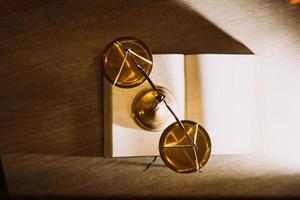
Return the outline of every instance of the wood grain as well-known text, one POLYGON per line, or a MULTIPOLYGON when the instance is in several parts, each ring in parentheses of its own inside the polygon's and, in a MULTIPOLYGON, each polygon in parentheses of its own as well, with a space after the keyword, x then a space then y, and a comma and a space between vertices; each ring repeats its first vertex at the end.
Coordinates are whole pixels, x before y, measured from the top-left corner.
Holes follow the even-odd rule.
POLYGON ((152 158, 96 158, 49 155, 31 155, 17 154, 4 156, 3 161, 5 165, 10 167, 6 169, 6 173, 9 178, 8 181, 9 191, 12 198, 26 197, 29 199, 34 199, 44 197, 51 199, 75 199, 79 198, 88 199, 140 198, 138 199, 153 198, 159 199, 162 198, 191 199, 198 198, 205 199, 210 197, 221 198, 250 198, 261 197, 273 199, 283 197, 288 198, 299 197, 300 193, 299 187, 300 177, 298 172, 299 168, 291 169, 283 163, 279 164, 265 157, 251 156, 213 156, 201 173, 187 174, 183 175, 172 171, 168 168, 164 166, 160 158, 147 172, 143 171, 146 165, 152 158))
POLYGON ((0 153, 3 157, 4 170, 7 180, 9 193, 14 197, 26 195, 71 198, 80 196, 93 198, 104 197, 150 196, 155 195, 161 197, 248 197, 263 196, 268 197, 299 196, 299 173, 279 170, 273 163, 260 164, 263 160, 231 158, 213 158, 208 164, 203 176, 198 174, 184 176, 173 173, 159 163, 147 173, 141 173, 148 158, 135 159, 108 159, 96 157, 103 154, 102 131, 102 111, 101 70, 99 59, 104 46, 115 38, 122 36, 132 36, 143 40, 154 53, 255 53, 261 55, 262 65, 268 67, 299 63, 300 59, 299 49, 300 45, 299 35, 300 7, 291 5, 284 1, 191 1, 120 1, 67 0, 61 1, 13 0, 15 1, 0 1, 0 153), (236 166, 242 163, 246 163, 237 169, 236 166))

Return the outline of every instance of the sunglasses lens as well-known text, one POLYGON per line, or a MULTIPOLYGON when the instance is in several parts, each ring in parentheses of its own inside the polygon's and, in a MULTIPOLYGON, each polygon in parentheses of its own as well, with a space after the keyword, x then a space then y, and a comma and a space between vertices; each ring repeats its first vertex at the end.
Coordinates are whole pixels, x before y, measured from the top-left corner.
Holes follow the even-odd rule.
POLYGON ((164 131, 160 139, 159 145, 160 155, 162 159, 166 166, 177 172, 184 173, 191 173, 196 171, 204 166, 207 162, 210 156, 211 152, 211 142, 208 134, 204 128, 200 125, 192 121, 184 120, 182 122, 187 132, 185 133, 178 123, 176 122, 167 127, 164 131), (191 139, 196 145, 192 146, 191 139), (186 133, 187 133, 191 140, 187 136, 186 133))
POLYGON ((132 56, 139 66, 144 70, 147 75, 149 75, 152 69, 152 55, 148 47, 141 41, 137 39, 133 38, 126 37, 124 38, 120 38, 113 41, 106 47, 102 55, 102 63, 104 74, 106 77, 112 84, 122 88, 130 88, 138 86, 146 80, 142 73, 138 69, 134 62, 132 56))

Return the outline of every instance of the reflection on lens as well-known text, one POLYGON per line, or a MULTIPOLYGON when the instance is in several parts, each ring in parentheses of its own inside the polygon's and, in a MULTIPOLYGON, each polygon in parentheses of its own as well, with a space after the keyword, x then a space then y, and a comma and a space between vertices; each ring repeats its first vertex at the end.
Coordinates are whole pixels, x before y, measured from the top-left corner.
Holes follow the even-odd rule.
POLYGON ((180 125, 176 122, 167 127, 164 131, 160 139, 159 145, 160 155, 166 166, 177 172, 184 173, 191 173, 196 171, 204 166, 207 162, 210 156, 211 152, 211 142, 208 134, 204 128, 200 125, 192 121, 184 120, 180 122, 185 126, 186 134, 183 130, 180 125), (197 147, 197 148, 193 147, 192 143, 187 136, 186 133, 187 133, 197 147))
POLYGON ((144 70, 147 75, 149 75, 152 69, 152 55, 150 51, 146 45, 141 41, 134 38, 127 37, 123 38, 120 38, 113 41, 106 47, 102 55, 102 65, 104 70, 104 74, 109 81, 113 84, 119 87, 126 88, 130 88, 135 87, 139 85, 145 81, 145 77, 143 75, 138 69, 133 60, 132 57, 133 56, 137 63, 144 70), (127 50, 130 49, 130 51, 127 50))

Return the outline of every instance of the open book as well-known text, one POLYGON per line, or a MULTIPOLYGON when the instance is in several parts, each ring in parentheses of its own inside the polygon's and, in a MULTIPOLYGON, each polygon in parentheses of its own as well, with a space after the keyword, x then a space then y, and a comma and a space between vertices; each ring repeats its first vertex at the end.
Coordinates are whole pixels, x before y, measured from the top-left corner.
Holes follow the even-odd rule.
MULTIPOLYGON (((162 54, 153 56, 153 67, 150 77, 156 85, 162 86, 167 88, 174 94, 177 104, 177 115, 181 120, 185 119, 194 121, 200 123, 207 131, 210 136, 213 154, 246 154, 257 153, 261 151, 261 143, 259 97, 259 65, 257 56, 252 55, 208 54, 189 55, 175 54, 162 54)), ((153 132, 140 128, 132 117, 131 104, 134 98, 139 92, 149 88, 147 81, 135 88, 125 89, 112 86, 104 77, 103 83, 104 97, 103 117, 104 123, 104 152, 105 156, 119 157, 136 156, 146 156, 159 155, 158 145, 162 131, 153 132)))

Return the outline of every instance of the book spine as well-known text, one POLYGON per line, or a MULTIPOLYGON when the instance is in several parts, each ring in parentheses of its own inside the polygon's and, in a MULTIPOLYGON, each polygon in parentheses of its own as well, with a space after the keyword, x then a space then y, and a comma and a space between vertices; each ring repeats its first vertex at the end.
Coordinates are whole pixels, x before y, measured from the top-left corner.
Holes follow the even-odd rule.
POLYGON ((112 87, 110 83, 103 77, 102 81, 103 91, 103 112, 102 119, 103 123, 103 127, 102 131, 104 143, 104 156, 106 157, 110 157, 114 156, 112 154, 113 151, 112 146, 112 87))

